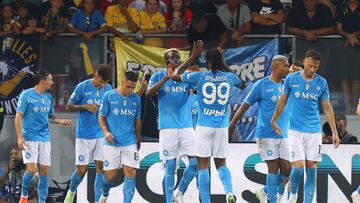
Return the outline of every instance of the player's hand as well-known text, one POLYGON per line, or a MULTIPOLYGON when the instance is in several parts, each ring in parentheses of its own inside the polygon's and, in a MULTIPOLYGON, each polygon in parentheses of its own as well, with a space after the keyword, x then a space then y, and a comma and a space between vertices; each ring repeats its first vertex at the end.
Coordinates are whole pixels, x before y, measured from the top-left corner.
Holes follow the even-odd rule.
POLYGON ((275 121, 271 120, 271 125, 274 131, 280 136, 282 135, 281 129, 280 129, 275 121))
POLYGON ((105 135, 105 138, 107 142, 113 144, 114 142, 114 140, 113 135, 109 132, 108 131, 105 135))
POLYGON ((354 35, 353 34, 349 34, 345 37, 347 37, 347 44, 349 44, 353 47, 358 46, 359 44, 358 38, 354 35))
POLYGON ((309 41, 313 41, 317 40, 317 38, 315 34, 309 31, 306 31, 304 34, 305 38, 309 41))
POLYGON ((192 51, 191 55, 195 57, 201 56, 200 55, 203 50, 203 42, 202 40, 198 40, 194 42, 193 45, 192 51))
POLYGON ((71 120, 69 119, 61 119, 60 124, 63 125, 71 125, 71 120))
POLYGON ((96 114, 98 110, 98 106, 95 104, 85 104, 84 106, 85 110, 89 111, 90 112, 95 114, 95 112, 96 114))
POLYGON ((22 150, 25 150, 25 143, 23 139, 24 138, 19 138, 18 141, 18 148, 22 150))
POLYGON ((338 138, 338 133, 337 132, 333 132, 332 134, 332 138, 333 144, 335 148, 335 149, 339 147, 340 143, 339 136, 338 138))

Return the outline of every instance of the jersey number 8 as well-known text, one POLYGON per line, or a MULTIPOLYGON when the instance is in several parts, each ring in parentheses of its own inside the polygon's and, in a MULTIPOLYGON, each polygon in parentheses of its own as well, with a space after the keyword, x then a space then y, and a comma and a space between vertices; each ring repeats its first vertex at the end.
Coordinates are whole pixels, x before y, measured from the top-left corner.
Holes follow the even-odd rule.
POLYGON ((209 105, 213 104, 216 100, 217 96, 220 98, 216 101, 221 105, 226 105, 229 99, 230 87, 229 83, 225 82, 221 82, 218 87, 212 82, 206 82, 202 87, 202 93, 205 98, 203 99, 204 103, 209 105), (224 93, 222 92, 223 88, 225 88, 225 92, 224 93))

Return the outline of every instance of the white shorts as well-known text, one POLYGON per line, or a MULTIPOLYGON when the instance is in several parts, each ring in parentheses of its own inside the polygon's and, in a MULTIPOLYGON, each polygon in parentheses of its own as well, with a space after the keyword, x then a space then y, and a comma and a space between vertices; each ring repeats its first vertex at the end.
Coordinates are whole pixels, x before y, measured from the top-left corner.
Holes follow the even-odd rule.
POLYGON ((36 141, 24 141, 25 143, 25 150, 22 151, 23 160, 24 164, 33 163, 37 163, 46 166, 50 166, 51 164, 51 144, 50 142, 36 141))
POLYGON ((159 135, 159 146, 160 158, 163 160, 169 160, 174 159, 181 155, 185 155, 192 156, 194 155, 194 147, 195 133, 193 128, 184 128, 180 129, 164 129, 160 130, 159 135))
POLYGON ((263 161, 272 160, 274 160, 280 158, 285 160, 289 160, 289 149, 288 142, 287 138, 276 139, 274 138, 258 138, 256 140, 259 152, 260 155, 263 161))
POLYGON ((290 162, 303 160, 316 161, 321 161, 322 159, 322 154, 321 150, 322 144, 322 134, 320 133, 304 133, 292 130, 288 130, 288 136, 290 156, 290 162))
POLYGON ((76 138, 75 151, 75 156, 76 162, 75 160, 75 165, 87 165, 95 160, 99 161, 103 161, 103 147, 102 138, 90 139, 84 139, 76 138))
POLYGON ((103 148, 104 161, 103 164, 103 170, 112 170, 121 168, 123 164, 124 165, 135 168, 140 168, 140 160, 139 155, 136 144, 128 146, 121 147, 117 146, 104 145, 103 148))
POLYGON ((197 126, 196 128, 195 145, 195 155, 199 157, 211 157, 211 156, 215 158, 226 158, 227 154, 228 146, 228 128, 214 128, 201 126, 197 126))

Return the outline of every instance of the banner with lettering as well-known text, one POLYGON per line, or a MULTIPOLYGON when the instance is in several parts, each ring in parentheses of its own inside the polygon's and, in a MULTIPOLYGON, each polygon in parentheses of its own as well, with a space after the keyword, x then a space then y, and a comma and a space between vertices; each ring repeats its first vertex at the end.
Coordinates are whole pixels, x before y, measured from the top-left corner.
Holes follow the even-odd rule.
MULTIPOLYGON (((270 67, 272 57, 278 53, 278 41, 276 39, 270 41, 249 46, 240 47, 238 48, 226 49, 224 54, 226 63, 235 73, 239 75, 241 79, 247 82, 246 88, 242 90, 235 88, 230 95, 229 102, 231 109, 231 115, 233 115, 240 106, 243 100, 251 89, 253 83, 259 79, 264 77, 269 74, 271 70, 270 67)), ((122 80, 124 72, 128 70, 139 71, 144 74, 150 72, 154 72, 164 67, 164 63, 163 54, 166 49, 141 45, 130 42, 124 42, 116 39, 115 44, 117 60, 117 70, 118 86, 122 80)), ((257 105, 254 105, 246 112, 236 125, 236 129, 234 133, 231 137, 233 141, 255 141, 255 134, 254 134, 258 111, 257 109, 257 105)), ((198 61, 202 71, 205 67, 204 52, 198 61)), ((182 61, 184 61, 188 58, 189 52, 187 51, 181 51, 182 61)))
POLYGON ((17 101, 20 93, 24 89, 34 86, 34 72, 37 67, 39 60, 39 49, 40 35, 33 35, 7 36, 0 38, 0 44, 2 48, 0 56, 0 101, 4 109, 5 114, 15 114, 16 112, 17 101))

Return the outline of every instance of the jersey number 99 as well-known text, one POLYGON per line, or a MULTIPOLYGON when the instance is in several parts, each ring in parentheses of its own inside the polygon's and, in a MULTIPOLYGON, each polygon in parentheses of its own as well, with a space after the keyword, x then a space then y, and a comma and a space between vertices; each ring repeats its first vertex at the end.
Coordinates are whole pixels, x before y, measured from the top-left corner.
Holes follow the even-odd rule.
POLYGON ((204 103, 210 105, 214 103, 216 101, 221 105, 226 105, 229 99, 230 87, 229 83, 225 82, 221 82, 216 88, 216 85, 212 82, 206 82, 202 87, 202 93, 204 97, 203 99, 204 103), (225 88, 225 92, 223 94, 223 88, 225 88), (219 99, 216 98, 218 97, 219 99))

